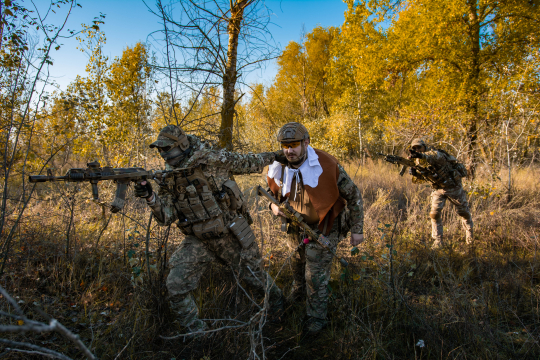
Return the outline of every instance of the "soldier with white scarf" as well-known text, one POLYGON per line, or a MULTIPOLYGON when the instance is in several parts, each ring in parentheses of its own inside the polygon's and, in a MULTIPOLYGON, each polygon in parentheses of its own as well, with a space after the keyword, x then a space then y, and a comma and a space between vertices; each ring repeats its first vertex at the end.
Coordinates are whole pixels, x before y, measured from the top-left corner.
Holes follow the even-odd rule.
MULTIPOLYGON (((267 179, 270 190, 280 202, 288 202, 304 219, 313 229, 327 236, 334 250, 342 238, 351 231, 350 244, 357 247, 364 239, 363 232, 363 205, 360 191, 335 158, 324 151, 314 149, 309 145, 310 141, 307 129, 301 124, 293 122, 285 125, 279 131, 277 140, 281 145, 287 160, 287 165, 275 162, 269 167, 267 179)), ((290 297, 296 300, 306 297, 307 313, 308 318, 305 324, 305 332, 316 333, 323 329, 327 323, 328 284, 333 255, 315 242, 310 242, 305 246, 300 247, 293 258, 293 274, 294 280, 290 297)), ((287 231, 289 248, 295 249, 305 236, 301 229, 289 223, 287 231)), ((284 216, 276 205, 270 205, 274 216, 284 216)))

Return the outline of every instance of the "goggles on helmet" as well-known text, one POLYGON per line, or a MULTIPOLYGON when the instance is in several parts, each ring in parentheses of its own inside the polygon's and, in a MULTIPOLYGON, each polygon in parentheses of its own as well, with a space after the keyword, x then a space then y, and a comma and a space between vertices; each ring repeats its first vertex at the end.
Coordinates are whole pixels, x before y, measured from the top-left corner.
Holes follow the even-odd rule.
POLYGON ((293 141, 295 142, 281 143, 282 148, 284 149, 291 148, 295 148, 299 146, 302 142, 300 141, 293 141))

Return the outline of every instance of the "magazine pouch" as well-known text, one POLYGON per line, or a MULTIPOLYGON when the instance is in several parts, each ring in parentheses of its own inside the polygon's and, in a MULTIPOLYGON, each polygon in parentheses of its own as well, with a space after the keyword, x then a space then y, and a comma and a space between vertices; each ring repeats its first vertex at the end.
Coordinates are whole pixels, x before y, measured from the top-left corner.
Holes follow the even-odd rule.
POLYGON ((237 215, 232 221, 230 225, 228 226, 230 230, 235 236, 239 241, 243 249, 249 248, 251 244, 255 241, 255 236, 253 232, 246 219, 242 215, 237 215))

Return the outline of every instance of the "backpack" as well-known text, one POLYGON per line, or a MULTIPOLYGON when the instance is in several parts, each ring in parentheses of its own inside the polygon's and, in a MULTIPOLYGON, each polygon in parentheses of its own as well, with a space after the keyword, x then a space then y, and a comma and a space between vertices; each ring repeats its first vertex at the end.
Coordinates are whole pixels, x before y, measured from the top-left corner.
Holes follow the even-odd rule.
POLYGON ((468 176, 468 172, 464 164, 460 162, 453 156, 444 150, 440 149, 436 150, 439 151, 445 155, 448 162, 449 162, 450 166, 454 173, 454 179, 459 180, 468 176))

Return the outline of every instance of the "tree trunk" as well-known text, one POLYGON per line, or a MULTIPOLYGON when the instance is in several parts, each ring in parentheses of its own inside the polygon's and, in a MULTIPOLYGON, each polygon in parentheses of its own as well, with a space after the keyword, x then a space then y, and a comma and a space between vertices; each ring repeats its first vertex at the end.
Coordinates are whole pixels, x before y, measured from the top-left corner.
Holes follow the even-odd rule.
POLYGON ((237 54, 238 42, 241 24, 245 7, 251 2, 248 0, 241 0, 239 1, 231 2, 231 15, 228 24, 228 33, 229 37, 227 53, 227 62, 223 79, 223 100, 221 114, 221 120, 219 145, 223 148, 233 150, 233 125, 235 109, 235 87, 237 79, 237 54))
POLYGON ((358 121, 358 126, 359 148, 359 155, 361 162, 363 166, 365 161, 364 158, 363 144, 362 129, 362 102, 361 95, 359 91, 358 85, 355 81, 355 85, 357 93, 357 99, 358 121))
POLYGON ((477 133, 478 129, 477 126, 479 114, 479 100, 480 60, 480 26, 477 9, 477 0, 468 0, 467 2, 469 9, 469 34, 471 42, 471 66, 467 79, 470 98, 467 99, 467 112, 469 123, 467 127, 468 151, 468 164, 470 168, 472 177, 474 177, 474 168, 476 163, 477 133))

